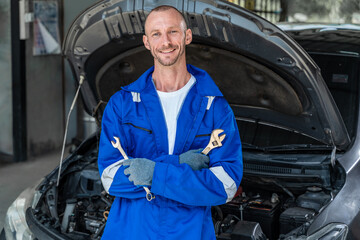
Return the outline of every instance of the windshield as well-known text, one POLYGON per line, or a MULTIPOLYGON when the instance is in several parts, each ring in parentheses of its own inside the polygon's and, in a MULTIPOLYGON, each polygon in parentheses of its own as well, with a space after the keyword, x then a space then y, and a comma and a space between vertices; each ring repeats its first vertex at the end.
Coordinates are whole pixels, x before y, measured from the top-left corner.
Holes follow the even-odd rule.
POLYGON ((359 68, 358 70, 359 62, 359 57, 350 55, 309 52, 311 56, 320 68, 324 81, 325 81, 340 112, 348 132, 353 141, 355 138, 358 112, 359 94, 359 68))

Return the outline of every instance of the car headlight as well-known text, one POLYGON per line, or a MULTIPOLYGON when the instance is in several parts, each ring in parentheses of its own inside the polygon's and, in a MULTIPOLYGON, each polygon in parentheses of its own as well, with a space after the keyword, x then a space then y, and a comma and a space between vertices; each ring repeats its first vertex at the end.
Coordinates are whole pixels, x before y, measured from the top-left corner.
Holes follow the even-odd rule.
POLYGON ((345 240, 347 236, 348 232, 348 226, 344 224, 340 223, 332 223, 327 225, 308 237, 307 240, 345 240))
POLYGON ((11 205, 8 209, 5 220, 4 228, 5 234, 7 240, 31 240, 35 239, 26 222, 25 215, 26 209, 33 205, 33 199, 39 199, 33 196, 39 196, 39 194, 36 194, 35 187, 32 188, 29 188, 23 191, 15 201, 11 205))
POLYGON ((340 223, 331 223, 321 228, 312 234, 308 236, 303 235, 299 236, 296 232, 291 232, 290 235, 289 235, 284 238, 281 239, 286 240, 345 240, 347 236, 348 232, 348 227, 346 224, 340 223))

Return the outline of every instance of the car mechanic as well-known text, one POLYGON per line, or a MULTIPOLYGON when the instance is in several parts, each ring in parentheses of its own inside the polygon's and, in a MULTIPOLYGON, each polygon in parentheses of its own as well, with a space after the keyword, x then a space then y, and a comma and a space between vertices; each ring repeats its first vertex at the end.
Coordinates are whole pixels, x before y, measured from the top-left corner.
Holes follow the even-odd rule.
POLYGON ((146 18, 143 42, 154 58, 154 66, 148 70, 134 82, 113 95, 106 106, 103 116, 99 150, 98 162, 102 183, 106 191, 115 198, 110 211, 102 239, 184 239, 209 240, 216 239, 211 214, 211 206, 223 204, 231 200, 239 187, 243 173, 241 143, 236 121, 231 108, 214 82, 206 72, 186 63, 185 47, 192 42, 192 30, 188 29, 184 17, 176 8, 164 5, 153 9, 146 18), (208 144, 211 132, 215 129, 223 129, 226 136, 220 148, 213 149, 207 156, 199 152, 208 144), (114 137, 119 137, 123 148, 130 159, 124 160, 122 154, 110 144, 114 137), (146 200, 143 186, 149 188, 156 198, 146 200))

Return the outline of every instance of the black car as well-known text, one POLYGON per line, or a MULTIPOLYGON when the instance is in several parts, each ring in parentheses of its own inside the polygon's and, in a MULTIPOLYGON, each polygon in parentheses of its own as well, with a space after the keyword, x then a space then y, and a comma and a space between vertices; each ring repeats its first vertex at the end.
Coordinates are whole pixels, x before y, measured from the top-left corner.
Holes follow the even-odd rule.
MULTIPOLYGON (((218 240, 255 239, 321 239, 325 240, 360 239, 360 132, 359 128, 360 36, 360 27, 335 25, 282 25, 278 27, 249 11, 228 2, 204 0, 188 1, 175 0, 169 1, 105 0, 97 3, 80 14, 68 32, 63 48, 63 53, 69 61, 77 84, 81 83, 81 93, 87 111, 101 121, 102 113, 110 96, 124 86, 134 81, 153 64, 152 57, 142 44, 145 18, 152 8, 164 4, 175 6, 183 12, 188 25, 193 31, 193 43, 187 47, 187 62, 207 71, 217 84, 232 108, 237 120, 243 147, 244 176, 235 198, 230 203, 212 208, 214 227, 218 240)), ((23 192, 8 210, 5 226, 6 239, 49 239, 100 239, 113 198, 104 191, 97 168, 99 132, 85 141, 57 168, 43 179, 38 185, 23 192)))

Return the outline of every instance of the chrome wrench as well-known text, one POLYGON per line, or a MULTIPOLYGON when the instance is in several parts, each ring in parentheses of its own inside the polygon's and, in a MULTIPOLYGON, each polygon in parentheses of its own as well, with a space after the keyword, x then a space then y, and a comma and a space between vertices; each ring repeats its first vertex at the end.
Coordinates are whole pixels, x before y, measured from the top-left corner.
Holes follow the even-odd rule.
MULTIPOLYGON (((118 149, 125 160, 129 159, 128 158, 128 157, 123 149, 121 145, 120 140, 118 137, 113 136, 114 140, 115 138, 115 142, 113 141, 111 141, 113 147, 118 149)), ((150 191, 147 187, 143 187, 146 192, 146 198, 149 202, 150 201, 156 197, 150 192, 150 191)))
POLYGON ((226 135, 226 134, 219 135, 225 130, 219 129, 214 129, 211 134, 210 140, 208 144, 201 153, 205 155, 207 155, 211 150, 215 148, 220 147, 222 146, 222 142, 224 139, 226 135))

